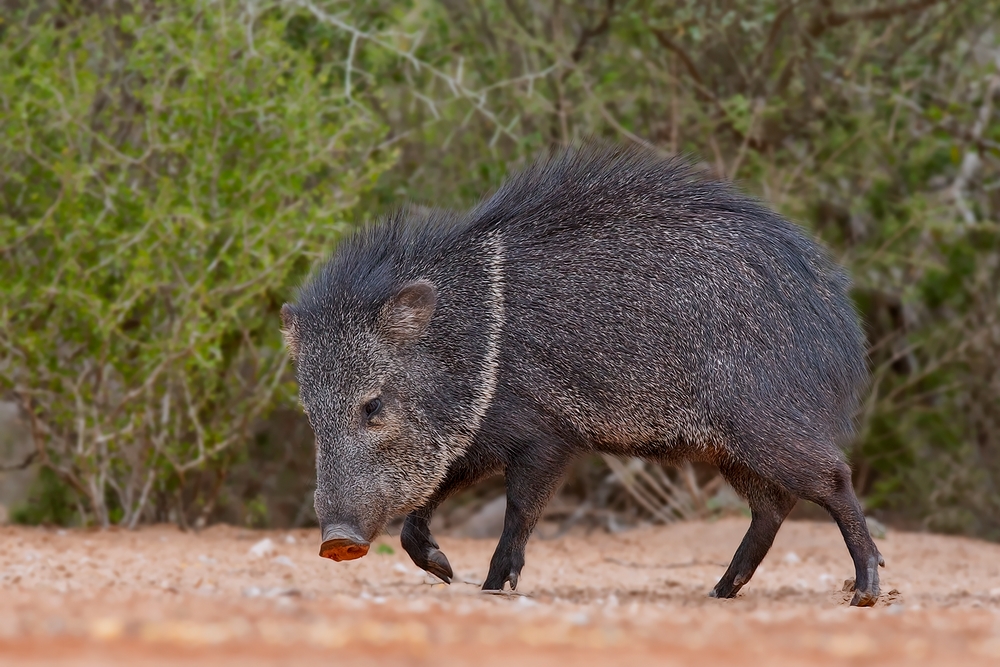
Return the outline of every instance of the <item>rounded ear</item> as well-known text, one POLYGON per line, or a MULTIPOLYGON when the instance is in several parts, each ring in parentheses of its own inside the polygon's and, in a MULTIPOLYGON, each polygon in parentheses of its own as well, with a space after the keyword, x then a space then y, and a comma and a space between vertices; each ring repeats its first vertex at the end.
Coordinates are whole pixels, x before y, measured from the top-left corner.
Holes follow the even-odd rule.
POLYGON ((285 344, 293 360, 297 358, 298 354, 298 345, 299 341, 297 320, 290 304, 286 303, 282 306, 280 313, 282 325, 282 333, 285 344))
POLYGON ((424 279, 419 279, 401 287, 387 302, 383 310, 387 336, 393 343, 402 344, 416 340, 422 335, 430 321, 437 303, 437 290, 433 283, 424 279))

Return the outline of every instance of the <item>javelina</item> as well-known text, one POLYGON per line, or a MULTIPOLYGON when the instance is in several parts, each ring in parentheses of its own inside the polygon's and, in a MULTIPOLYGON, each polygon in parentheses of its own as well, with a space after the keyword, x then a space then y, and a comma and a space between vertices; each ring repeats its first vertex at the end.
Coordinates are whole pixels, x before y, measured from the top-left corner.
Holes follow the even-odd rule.
POLYGON ((687 459, 713 463, 751 506, 752 522, 726 573, 709 594, 731 598, 752 576, 798 497, 824 506, 839 524, 856 568, 855 605, 873 605, 879 593, 877 566, 883 562, 868 530, 841 452, 867 381, 866 348, 843 272, 798 227, 724 184, 705 180, 680 161, 660 158, 646 151, 588 146, 541 159, 468 213, 399 214, 348 238, 281 311, 285 338, 297 370, 300 398, 317 437, 316 513, 322 529, 321 555, 337 561, 358 558, 391 517, 407 513, 400 543, 418 566, 449 583, 453 570, 427 527, 433 512, 448 496, 492 474, 504 472, 507 492, 506 520, 483 589, 516 588, 529 535, 572 460, 584 452, 601 452, 667 462, 687 459))

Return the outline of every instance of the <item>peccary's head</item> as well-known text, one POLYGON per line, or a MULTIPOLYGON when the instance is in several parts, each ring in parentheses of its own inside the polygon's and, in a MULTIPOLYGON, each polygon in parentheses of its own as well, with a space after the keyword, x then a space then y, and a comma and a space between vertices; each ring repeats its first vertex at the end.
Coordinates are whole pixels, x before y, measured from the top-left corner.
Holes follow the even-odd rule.
POLYGON ((425 228, 395 222, 371 228, 343 242, 331 260, 304 285, 295 304, 285 304, 281 310, 284 338, 296 368, 300 400, 316 436, 317 478, 315 510, 323 532, 321 555, 340 561, 364 556, 369 544, 391 518, 419 507, 433 493, 468 439, 470 395, 474 391, 476 348, 474 325, 451 326, 457 297, 454 289, 445 290, 435 264, 413 254, 416 240, 405 235, 427 233, 425 228))

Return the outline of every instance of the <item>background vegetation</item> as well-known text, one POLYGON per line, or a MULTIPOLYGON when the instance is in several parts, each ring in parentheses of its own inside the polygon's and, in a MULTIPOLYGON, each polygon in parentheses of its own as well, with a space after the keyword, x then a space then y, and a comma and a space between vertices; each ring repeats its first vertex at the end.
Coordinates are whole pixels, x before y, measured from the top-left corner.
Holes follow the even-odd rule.
MULTIPOLYGON (((1000 538, 1000 38, 1000 0, 608 0, 274 1, 230 0, 43 2, 0 2, 0 389, 21 405, 46 473, 21 520, 120 523, 169 519, 184 525, 216 519, 282 524, 310 522, 311 439, 295 409, 294 391, 277 334, 275 312, 302 274, 350 225, 407 201, 466 208, 537 151, 593 135, 691 156, 717 177, 731 179, 821 236, 850 270, 868 332, 874 381, 852 457, 856 484, 871 510, 906 524, 1000 538)), ((712 510, 716 483, 702 470, 664 471, 634 462, 590 461, 579 468, 565 491, 596 516, 623 513, 666 521, 712 510)))

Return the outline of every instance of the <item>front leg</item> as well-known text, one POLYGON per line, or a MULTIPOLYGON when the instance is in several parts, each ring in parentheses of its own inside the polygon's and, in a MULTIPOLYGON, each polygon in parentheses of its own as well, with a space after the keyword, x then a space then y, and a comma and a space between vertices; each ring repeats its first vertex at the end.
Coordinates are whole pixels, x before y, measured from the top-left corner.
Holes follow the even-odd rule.
POLYGON ((407 515, 400 534, 401 545, 417 566, 449 584, 454 576, 451 565, 431 533, 429 524, 434 512, 447 498, 496 472, 500 466, 491 467, 485 466, 474 468, 465 461, 461 461, 453 465, 443 483, 423 506, 407 515))
POLYGON ((404 521, 400 537, 402 547, 408 554, 417 566, 440 579, 445 583, 450 584, 453 577, 453 571, 447 558, 440 549, 429 528, 429 521, 437 505, 432 506, 429 504, 409 514, 404 521))
POLYGON ((482 587, 483 591, 502 591, 508 581, 515 591, 524 561, 524 553, 527 541, 550 499, 562 481, 567 465, 567 461, 519 461, 508 465, 506 472, 507 502, 504 527, 500 540, 492 558, 488 575, 482 587))

